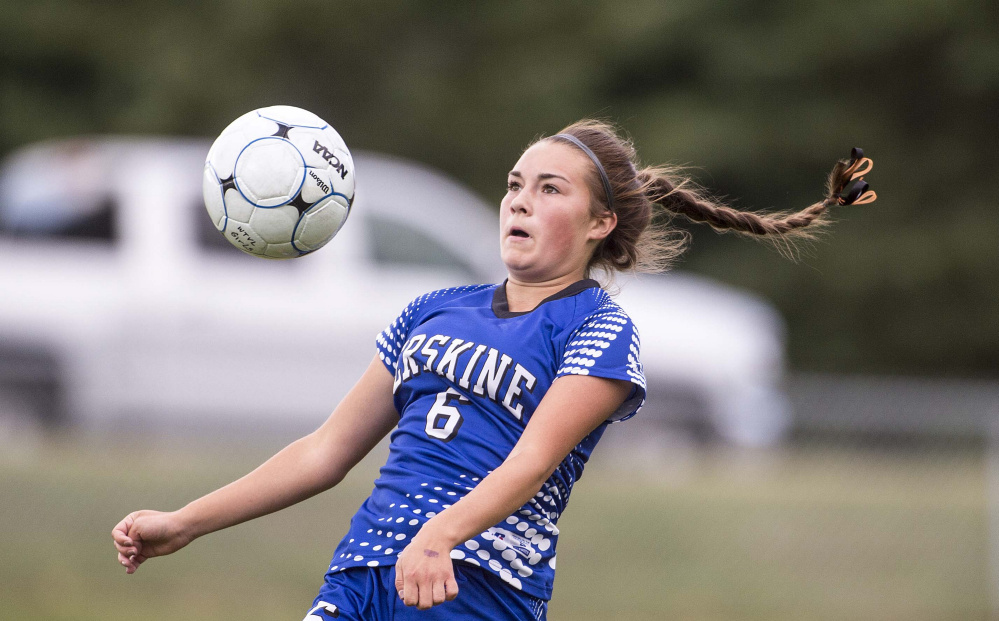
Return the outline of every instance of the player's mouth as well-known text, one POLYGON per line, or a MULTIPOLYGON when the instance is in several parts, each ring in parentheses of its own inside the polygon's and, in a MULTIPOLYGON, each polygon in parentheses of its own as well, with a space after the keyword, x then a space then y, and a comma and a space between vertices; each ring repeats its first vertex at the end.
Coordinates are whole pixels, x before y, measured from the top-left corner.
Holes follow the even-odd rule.
POLYGON ((508 233, 508 237, 520 238, 525 239, 529 238, 531 236, 527 232, 520 228, 516 227, 512 227, 508 233))

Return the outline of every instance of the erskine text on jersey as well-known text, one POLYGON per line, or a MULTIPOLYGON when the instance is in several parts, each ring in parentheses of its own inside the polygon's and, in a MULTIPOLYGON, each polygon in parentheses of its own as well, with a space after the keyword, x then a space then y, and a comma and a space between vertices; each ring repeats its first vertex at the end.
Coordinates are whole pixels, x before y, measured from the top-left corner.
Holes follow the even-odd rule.
POLYGON ((499 403, 518 420, 522 418, 523 407, 519 400, 524 391, 531 393, 538 382, 536 376, 509 356, 492 347, 441 334, 430 336, 418 334, 412 336, 403 348, 396 368, 393 392, 397 391, 400 385, 425 371, 432 372, 465 390, 471 389, 473 393, 499 403), (504 386, 504 380, 512 367, 512 379, 504 386), (475 370, 481 358, 483 362, 476 377, 475 370))

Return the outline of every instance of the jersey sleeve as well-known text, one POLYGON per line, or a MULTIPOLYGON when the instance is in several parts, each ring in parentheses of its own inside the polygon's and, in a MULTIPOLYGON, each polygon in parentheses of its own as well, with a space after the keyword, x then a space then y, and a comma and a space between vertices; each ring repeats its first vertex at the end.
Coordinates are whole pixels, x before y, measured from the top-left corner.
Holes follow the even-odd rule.
POLYGON ((588 375, 632 382, 632 391, 619 408, 607 419, 611 422, 624 420, 636 414, 644 403, 646 394, 646 382, 640 358, 640 341, 638 332, 631 320, 616 304, 609 304, 600 307, 584 321, 571 337, 565 349, 560 367, 557 372, 556 378, 566 375, 588 375))
POLYGON ((410 330, 419 323, 427 312, 450 299, 460 295, 492 287, 496 285, 469 285, 432 291, 412 300, 395 319, 383 330, 376 336, 376 348, 380 359, 390 372, 394 375, 396 371, 399 357, 404 345, 409 338, 410 330))
POLYGON ((414 319, 423 298, 422 295, 408 304, 399 315, 383 330, 376 336, 376 347, 379 357, 391 374, 395 375, 397 367, 399 355, 408 337, 410 328, 414 323, 414 319))

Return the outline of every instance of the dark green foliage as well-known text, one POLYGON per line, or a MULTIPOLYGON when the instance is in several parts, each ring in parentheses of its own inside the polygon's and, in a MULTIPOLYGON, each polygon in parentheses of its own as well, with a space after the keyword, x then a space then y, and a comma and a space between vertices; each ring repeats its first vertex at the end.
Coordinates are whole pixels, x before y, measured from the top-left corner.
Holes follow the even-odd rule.
POLYGON ((73 134, 108 133, 214 135, 235 116, 256 107, 283 102, 311 109, 333 122, 352 147, 407 155, 443 168, 498 202, 506 172, 529 141, 584 116, 610 117, 628 129, 646 162, 692 164, 699 181, 742 208, 798 208, 822 197, 822 182, 834 161, 860 145, 877 165, 868 179, 881 198, 874 206, 847 208, 833 214, 839 224, 795 265, 762 246, 696 227, 693 250, 682 267, 758 291, 775 301, 789 319, 792 364, 802 369, 995 376, 999 371, 999 234, 994 175, 999 171, 999 18, 989 2, 936 0, 811 3, 747 1, 723 3, 678 2, 319 2, 35 2, 8 0, 0 5, 0 153, 40 139, 73 134))

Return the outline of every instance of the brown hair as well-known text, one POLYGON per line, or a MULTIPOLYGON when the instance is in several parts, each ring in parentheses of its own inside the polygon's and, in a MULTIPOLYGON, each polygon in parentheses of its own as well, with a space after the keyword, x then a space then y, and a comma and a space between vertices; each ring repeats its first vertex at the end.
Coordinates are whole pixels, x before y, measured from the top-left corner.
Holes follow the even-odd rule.
MULTIPOLYGON (((672 225, 672 218, 678 214, 693 222, 706 223, 721 232, 731 231, 773 243, 782 253, 793 258, 797 253, 796 241, 814 239, 814 233, 825 225, 828 208, 834 204, 861 204, 871 202, 877 197, 861 178, 873 165, 859 149, 854 149, 850 160, 839 160, 829 175, 824 199, 799 211, 762 213, 738 210, 711 199, 704 190, 682 174, 680 169, 663 166, 640 167, 632 141, 621 136, 614 126, 601 121, 583 119, 558 132, 575 137, 590 149, 602 165, 612 190, 613 211, 617 216, 617 227, 596 248, 587 268, 588 272, 596 268, 609 273, 631 270, 650 272, 663 271, 686 249, 690 234, 672 225)), ((608 211, 608 200, 596 163, 587 182, 594 201, 591 208, 595 216, 608 211)), ((540 140, 572 144, 571 140, 555 135, 540 140)))

